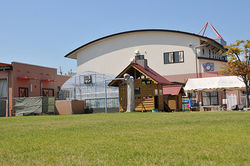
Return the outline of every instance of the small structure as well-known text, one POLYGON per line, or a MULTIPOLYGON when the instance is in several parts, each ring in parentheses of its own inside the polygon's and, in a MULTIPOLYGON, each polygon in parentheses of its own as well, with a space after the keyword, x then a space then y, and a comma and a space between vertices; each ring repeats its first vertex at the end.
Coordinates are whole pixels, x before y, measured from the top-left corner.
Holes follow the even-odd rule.
POLYGON ((185 92, 190 93, 195 93, 199 94, 198 99, 202 106, 206 108, 218 110, 219 106, 225 105, 226 103, 228 110, 229 108, 230 110, 233 105, 245 105, 246 101, 246 96, 244 96, 245 86, 242 79, 240 77, 234 76, 225 76, 221 77, 212 77, 204 78, 188 79, 188 80, 184 88, 185 92))
POLYGON ((84 112, 84 101, 82 100, 58 100, 55 102, 56 112, 57 114, 62 115, 81 114, 85 113, 84 112))
POLYGON ((0 98, 1 102, 0 108, 5 107, 7 111, 0 109, 0 116, 9 116, 14 115, 14 107, 15 105, 14 98, 23 97, 37 97, 41 96, 52 97, 58 98, 59 91, 64 82, 70 78, 69 76, 57 75, 57 68, 52 68, 33 65, 15 62, 13 62, 10 64, 0 63, 0 98))
POLYGON ((182 108, 182 96, 185 95, 182 85, 166 85, 168 86, 163 86, 164 102, 169 106, 170 110, 175 111, 181 110, 182 108))
MULTIPOLYGON (((164 86, 169 86, 173 84, 153 70, 147 65, 147 61, 143 55, 136 54, 134 61, 129 64, 116 78, 123 78, 124 74, 126 73, 134 77, 134 83, 135 105, 135 111, 150 111, 154 110, 165 111, 169 111, 170 109, 168 106, 167 101, 164 100, 164 86)), ((127 109, 127 86, 125 82, 120 80, 114 80, 109 83, 109 86, 114 86, 119 87, 119 111, 124 113, 127 109)), ((178 89, 173 95, 176 103, 180 103, 177 96, 179 96, 182 87, 177 85, 178 89)), ((165 87, 165 94, 170 96, 171 95, 168 91, 168 87, 165 87)), ((179 104, 174 104, 177 106, 173 107, 173 111, 179 109, 179 104)), ((169 96, 169 100, 171 100, 170 98, 169 96)), ((171 87, 176 88, 177 87, 171 87)))
MULTIPOLYGON (((80 74, 77 74, 73 76, 62 85, 60 92, 60 99, 67 100, 84 100, 85 108, 88 109, 93 109, 94 114, 95 113, 100 112, 104 112, 105 104, 105 87, 104 82, 108 83, 115 78, 115 75, 95 72, 91 71, 87 71, 80 74)), ((118 88, 116 87, 107 87, 107 106, 109 110, 109 112, 117 112, 118 107, 118 88)))

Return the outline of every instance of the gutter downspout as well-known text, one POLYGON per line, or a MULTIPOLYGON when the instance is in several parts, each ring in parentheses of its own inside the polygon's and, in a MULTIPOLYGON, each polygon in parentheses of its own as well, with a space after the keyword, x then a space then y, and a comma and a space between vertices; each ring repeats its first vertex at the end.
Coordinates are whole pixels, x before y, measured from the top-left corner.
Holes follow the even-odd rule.
POLYGON ((197 48, 201 48, 200 47, 206 46, 206 44, 202 44, 204 45, 200 45, 195 47, 194 48, 196 59, 196 78, 199 78, 198 67, 198 57, 197 48))
POLYGON ((7 97, 8 107, 7 105, 8 109, 7 114, 9 118, 10 109, 9 111, 9 72, 4 69, 4 73, 5 71, 7 75, 7 83, 8 87, 7 88, 7 97))
MULTIPOLYGON (((196 78, 199 78, 198 67, 198 57, 197 48, 199 48, 207 45, 205 44, 204 44, 194 47, 195 56, 196 60, 196 78)), ((201 95, 201 92, 198 92, 197 96, 198 102, 200 97, 203 97, 201 95)), ((201 98, 201 102, 202 102, 202 98, 201 98)), ((190 102, 191 104, 191 101, 190 102)))

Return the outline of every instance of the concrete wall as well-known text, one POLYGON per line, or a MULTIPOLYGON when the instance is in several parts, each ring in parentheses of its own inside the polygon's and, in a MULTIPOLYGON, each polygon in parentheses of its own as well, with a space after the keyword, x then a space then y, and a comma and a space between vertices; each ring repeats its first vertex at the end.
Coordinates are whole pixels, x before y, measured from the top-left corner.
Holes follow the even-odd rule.
POLYGON ((111 37, 102 40, 89 45, 77 53, 78 71, 76 72, 81 73, 90 70, 105 73, 111 73, 116 75, 124 69, 131 61, 134 56, 135 56, 134 51, 139 50, 141 54, 144 54, 145 58, 148 59, 149 66, 157 72, 162 75, 169 75, 180 74, 195 73, 196 70, 195 65, 195 57, 194 46, 198 46, 200 42, 199 38, 194 36, 183 34, 171 32, 137 32, 135 33, 129 33, 111 37), (168 52, 172 52, 175 51, 184 51, 184 63, 164 64, 163 53, 168 52), (191 43, 193 47, 189 47, 191 43))

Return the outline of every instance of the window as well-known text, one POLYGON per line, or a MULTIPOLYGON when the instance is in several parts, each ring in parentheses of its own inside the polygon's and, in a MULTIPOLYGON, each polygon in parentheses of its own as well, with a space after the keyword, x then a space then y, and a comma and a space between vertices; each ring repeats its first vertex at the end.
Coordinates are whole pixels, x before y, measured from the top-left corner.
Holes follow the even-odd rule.
POLYGON ((202 50, 203 56, 205 53, 205 51, 203 47, 202 50))
POLYGON ((136 87, 134 90, 134 93, 137 94, 135 95, 140 94, 140 87, 136 87))
POLYGON ((144 55, 137 55, 138 59, 141 59, 139 60, 144 59, 144 55))
POLYGON ((162 96, 163 92, 160 88, 159 93, 160 96, 161 94, 162 96))
POLYGON ((152 81, 150 80, 142 80, 142 85, 148 85, 152 84, 152 81))
POLYGON ((8 86, 7 79, 0 79, 0 98, 6 98, 8 93, 8 86))
POLYGON ((28 88, 23 87, 19 87, 18 93, 19 91, 19 97, 28 97, 28 88))
POLYGON ((92 83, 92 79, 91 75, 85 75, 84 78, 84 84, 91 84, 92 83))
POLYGON ((158 89, 155 89, 155 95, 158 95, 158 89))
POLYGON ((212 92, 202 92, 203 105, 205 106, 208 105, 218 105, 218 92, 214 91, 212 92))
POLYGON ((144 99, 152 99, 152 96, 146 96, 144 97, 142 98, 144 99))
POLYGON ((184 51, 177 51, 173 52, 168 52, 164 53, 164 64, 175 63, 180 63, 184 62, 184 51))
POLYGON ((211 50, 209 48, 209 55, 211 55, 211 50))
POLYGON ((47 96, 45 97, 54 96, 54 89, 46 88, 42 88, 42 96, 47 96))
POLYGON ((190 93, 187 95, 191 98, 195 98, 196 97, 196 93, 194 92, 190 93))

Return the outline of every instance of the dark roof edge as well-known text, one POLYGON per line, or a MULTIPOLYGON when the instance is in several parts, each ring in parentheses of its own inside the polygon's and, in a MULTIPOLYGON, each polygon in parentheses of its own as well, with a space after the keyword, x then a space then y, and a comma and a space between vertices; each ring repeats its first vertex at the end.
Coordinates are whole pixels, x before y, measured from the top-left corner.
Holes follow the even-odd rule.
POLYGON ((68 57, 68 56, 82 48, 87 46, 98 41, 111 37, 124 34, 138 32, 145 32, 149 31, 162 32, 170 32, 179 33, 183 34, 190 35, 198 37, 209 40, 216 43, 223 48, 224 48, 223 45, 222 45, 214 40, 207 37, 201 36, 197 34, 181 31, 174 30, 158 29, 143 29, 139 30, 134 30, 121 32, 105 36, 92 41, 85 44, 75 49, 64 56, 64 57, 68 57))

